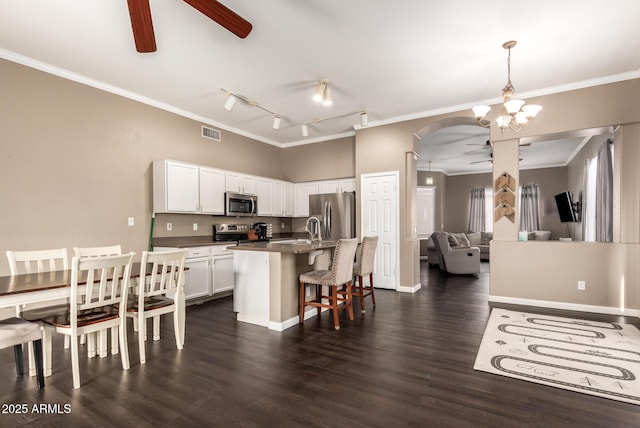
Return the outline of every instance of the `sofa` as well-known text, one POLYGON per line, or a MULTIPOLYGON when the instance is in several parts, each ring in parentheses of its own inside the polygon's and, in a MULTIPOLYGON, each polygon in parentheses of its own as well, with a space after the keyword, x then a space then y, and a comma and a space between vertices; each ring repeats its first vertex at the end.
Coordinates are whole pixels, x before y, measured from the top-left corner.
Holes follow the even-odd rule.
POLYGON ((464 234, 454 234, 443 232, 436 232, 431 235, 436 252, 439 269, 447 272, 451 274, 478 274, 481 270, 480 249, 468 245, 468 240, 464 234), (465 245, 459 245, 459 240, 463 241, 465 245))

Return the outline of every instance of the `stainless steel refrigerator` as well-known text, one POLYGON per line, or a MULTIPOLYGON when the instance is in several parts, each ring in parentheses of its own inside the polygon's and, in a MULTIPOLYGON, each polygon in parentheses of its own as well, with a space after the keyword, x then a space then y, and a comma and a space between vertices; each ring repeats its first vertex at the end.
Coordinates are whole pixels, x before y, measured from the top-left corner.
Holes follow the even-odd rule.
MULTIPOLYGON (((337 240, 343 238, 352 238, 356 236, 355 225, 355 192, 344 192, 342 193, 337 193, 310 195, 309 200, 309 213, 310 217, 316 217, 320 220, 321 230, 321 236, 323 240, 337 240)), ((315 227, 315 222, 310 223, 315 227)))

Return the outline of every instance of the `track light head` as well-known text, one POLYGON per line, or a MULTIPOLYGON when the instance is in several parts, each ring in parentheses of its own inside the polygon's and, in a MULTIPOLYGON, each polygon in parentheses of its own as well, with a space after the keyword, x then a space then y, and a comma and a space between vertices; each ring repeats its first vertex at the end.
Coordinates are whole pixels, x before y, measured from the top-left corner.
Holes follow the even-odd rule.
POLYGON ((368 125, 368 114, 367 112, 364 112, 360 113, 360 123, 362 127, 364 127, 368 125))
POLYGON ((227 99, 224 105, 224 107, 227 111, 231 111, 233 108, 237 100, 237 98, 235 95, 231 94, 229 94, 227 99))
POLYGON ((303 138, 308 136, 308 126, 307 124, 303 124, 301 129, 303 138))
POLYGON ((273 126, 272 124, 273 129, 278 130, 279 130, 280 126, 281 120, 280 116, 276 115, 275 114, 273 121, 273 126))

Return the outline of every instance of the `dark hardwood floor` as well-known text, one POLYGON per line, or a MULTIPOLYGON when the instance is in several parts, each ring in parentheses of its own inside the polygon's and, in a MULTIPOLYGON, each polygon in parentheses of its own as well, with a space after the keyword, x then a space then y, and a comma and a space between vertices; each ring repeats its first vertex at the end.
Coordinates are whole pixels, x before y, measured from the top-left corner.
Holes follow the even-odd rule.
MULTIPOLYGON (((334 331, 329 313, 281 333, 235 321, 230 297, 187 308, 187 333, 184 351, 176 351, 170 316, 163 322, 161 342, 147 343, 147 364, 139 365, 136 336, 130 327, 129 342, 131 369, 123 372, 118 355, 88 360, 85 353, 80 358, 82 388, 72 390, 70 357, 59 336, 54 343, 53 375, 46 379, 46 389, 38 391, 34 377, 16 378, 11 349, 0 350, 1 405, 0 426, 64 426, 81 427, 141 426, 342 427, 393 427, 397 426, 436 427, 627 427, 640 425, 640 407, 628 404, 480 372, 472 369, 490 310, 487 300, 489 273, 481 273, 478 278, 448 276, 423 264, 421 277, 422 289, 414 294, 376 290, 377 308, 367 299, 367 312, 350 323, 345 312, 341 314, 342 330, 334 331), (27 404, 26 414, 16 414, 12 404, 27 404)), ((636 319, 578 313, 580 317, 640 324, 636 319)), ((511 307, 543 313, 576 316, 571 313, 530 308, 511 307)))

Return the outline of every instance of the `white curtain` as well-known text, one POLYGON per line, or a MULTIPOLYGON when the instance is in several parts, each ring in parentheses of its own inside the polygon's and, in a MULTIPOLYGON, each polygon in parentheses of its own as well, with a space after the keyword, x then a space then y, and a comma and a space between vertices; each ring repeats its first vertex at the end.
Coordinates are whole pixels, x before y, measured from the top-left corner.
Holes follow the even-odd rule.
POLYGON ((612 141, 608 140, 598 149, 597 162, 596 195, 596 241, 601 242, 611 242, 613 239, 613 172, 611 146, 612 141))
POLYGON ((469 232, 481 232, 485 231, 486 220, 485 211, 485 188, 474 188, 470 190, 470 203, 469 224, 468 228, 469 232))
POLYGON ((538 188, 537 184, 526 184, 521 187, 520 220, 520 231, 526 231, 531 232, 539 230, 538 188))

